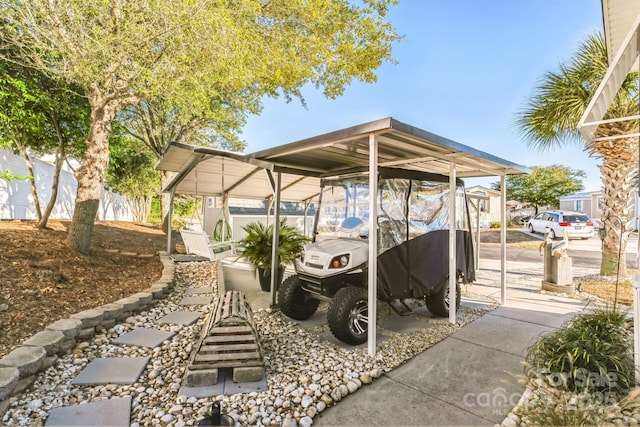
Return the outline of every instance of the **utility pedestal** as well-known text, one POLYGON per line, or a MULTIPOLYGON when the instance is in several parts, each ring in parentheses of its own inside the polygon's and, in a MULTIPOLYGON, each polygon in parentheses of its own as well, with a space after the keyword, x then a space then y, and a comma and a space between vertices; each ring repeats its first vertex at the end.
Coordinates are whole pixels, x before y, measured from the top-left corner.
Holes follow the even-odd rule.
POLYGON ((570 257, 566 255, 558 256, 554 256, 553 251, 553 243, 546 243, 544 250, 544 277, 542 281, 542 289, 547 291, 571 294, 575 293, 575 287, 573 283, 572 270, 572 261, 570 257))

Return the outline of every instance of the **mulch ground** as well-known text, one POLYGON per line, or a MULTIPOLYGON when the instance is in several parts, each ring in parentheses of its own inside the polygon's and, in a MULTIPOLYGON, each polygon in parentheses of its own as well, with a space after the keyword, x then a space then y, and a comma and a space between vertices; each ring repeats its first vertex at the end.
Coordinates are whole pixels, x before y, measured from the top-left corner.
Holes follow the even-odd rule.
POLYGON ((166 235, 157 227, 129 222, 97 221, 94 229, 90 254, 86 256, 72 251, 65 243, 69 221, 50 220, 46 230, 35 229, 35 221, 0 221, 0 332, 0 357, 8 353, 26 339, 43 329, 46 325, 80 311, 115 301, 147 288, 160 278, 163 267, 156 252, 166 250, 166 235))

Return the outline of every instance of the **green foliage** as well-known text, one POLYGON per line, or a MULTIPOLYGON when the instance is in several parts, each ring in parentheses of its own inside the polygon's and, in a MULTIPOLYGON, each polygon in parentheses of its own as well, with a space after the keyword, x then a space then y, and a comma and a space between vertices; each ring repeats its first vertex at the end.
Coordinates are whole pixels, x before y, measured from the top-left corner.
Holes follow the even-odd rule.
MULTIPOLYGON (((151 200, 151 204, 149 214, 147 217, 147 223, 158 226, 162 224, 161 202, 159 196, 154 196, 151 200)), ((175 227, 172 229, 179 229, 179 227, 175 227)))
MULTIPOLYGON (((582 182, 586 175, 583 171, 577 170, 556 164, 548 167, 532 167, 532 174, 510 175, 506 177, 507 194, 507 198, 529 203, 536 207, 549 205, 559 207, 559 199, 564 196, 580 191, 584 188, 582 182)), ((500 182, 495 182, 490 186, 496 190, 500 190, 500 182)))
POLYGON ((626 320, 623 312, 606 308, 579 315, 567 325, 545 336, 530 348, 527 355, 528 375, 533 378, 540 378, 553 387, 574 392, 601 392, 616 393, 621 396, 627 393, 634 384, 634 363, 629 334, 625 327, 626 320))
POLYGON ((0 171, 0 179, 3 179, 9 182, 13 182, 15 180, 21 181, 25 181, 34 178, 31 176, 23 176, 15 174, 15 172, 11 170, 3 170, 5 171, 0 171))
POLYGON ((109 166, 107 172, 106 185, 115 191, 129 197, 136 198, 152 196, 159 192, 160 180, 159 172, 155 170, 155 156, 144 145, 137 141, 113 131, 110 146, 109 166))
MULTIPOLYGON (((501 227, 501 223, 498 221, 494 221, 490 223, 489 228, 494 229, 500 229, 501 227)), ((506 226, 507 228, 511 228, 515 226, 517 224, 514 224, 511 220, 507 220, 506 222, 506 226)))
POLYGON ((56 80, 45 73, 0 60, 0 146, 16 148, 17 146, 28 147, 31 151, 42 154, 52 153, 59 145, 63 145, 65 154, 80 155, 84 148, 84 140, 88 127, 88 118, 89 106, 87 100, 76 87, 56 80))
MULTIPOLYGON (((242 228, 247 234, 238 244, 244 248, 242 255, 254 266, 254 272, 259 268, 265 268, 266 272, 271 269, 273 234, 274 229, 273 224, 267 226, 263 223, 259 222, 251 222, 242 228)), ((295 227, 291 226, 286 223, 286 218, 282 217, 280 221, 279 240, 279 244, 278 253, 280 265, 284 266, 293 262, 301 254, 305 243, 310 241, 300 233, 295 227)))

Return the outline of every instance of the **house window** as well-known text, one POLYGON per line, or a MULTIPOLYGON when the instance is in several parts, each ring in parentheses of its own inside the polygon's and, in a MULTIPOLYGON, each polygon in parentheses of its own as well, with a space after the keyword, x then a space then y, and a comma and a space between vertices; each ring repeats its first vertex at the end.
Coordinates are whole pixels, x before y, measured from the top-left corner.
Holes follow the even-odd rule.
POLYGON ((579 212, 583 212, 583 200, 576 200, 575 203, 575 210, 579 212))

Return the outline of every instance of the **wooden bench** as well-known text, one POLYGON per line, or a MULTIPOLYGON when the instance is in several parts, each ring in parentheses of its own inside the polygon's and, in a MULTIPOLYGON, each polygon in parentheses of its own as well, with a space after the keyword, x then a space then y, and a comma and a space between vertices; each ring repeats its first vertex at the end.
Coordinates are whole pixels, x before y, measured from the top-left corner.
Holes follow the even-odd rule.
POLYGON ((184 229, 179 231, 185 245, 187 254, 195 254, 207 258, 212 261, 219 260, 235 254, 235 244, 233 241, 211 242, 205 232, 201 231, 189 230, 184 229))
POLYGON ((214 385, 218 380, 218 368, 229 368, 233 370, 233 382, 252 382, 261 380, 264 366, 261 346, 253 318, 253 313, 244 293, 237 291, 227 291, 218 301, 207 317, 198 342, 191 353, 186 375, 186 385, 192 387, 214 385))

